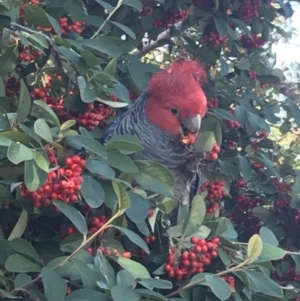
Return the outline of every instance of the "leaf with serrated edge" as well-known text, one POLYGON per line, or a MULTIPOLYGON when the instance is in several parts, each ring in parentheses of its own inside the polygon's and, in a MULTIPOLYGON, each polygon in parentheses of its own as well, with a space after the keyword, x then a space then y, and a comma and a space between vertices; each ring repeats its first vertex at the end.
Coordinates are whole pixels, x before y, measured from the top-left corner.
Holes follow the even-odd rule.
POLYGON ((254 234, 250 239, 248 243, 248 247, 247 254, 249 260, 254 261, 259 257, 262 252, 263 248, 263 245, 261 237, 257 234, 254 234))

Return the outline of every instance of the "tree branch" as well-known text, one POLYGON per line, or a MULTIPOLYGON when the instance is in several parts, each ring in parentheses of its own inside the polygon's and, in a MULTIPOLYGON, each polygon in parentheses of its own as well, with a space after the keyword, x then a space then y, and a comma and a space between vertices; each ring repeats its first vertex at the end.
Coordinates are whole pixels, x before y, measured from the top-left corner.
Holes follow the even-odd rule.
POLYGON ((138 56, 140 58, 147 54, 148 53, 161 46, 162 45, 159 45, 162 40, 171 38, 171 36, 170 29, 168 29, 158 35, 158 37, 156 41, 150 41, 150 43, 141 50, 136 49, 132 51, 131 52, 130 54, 138 56))

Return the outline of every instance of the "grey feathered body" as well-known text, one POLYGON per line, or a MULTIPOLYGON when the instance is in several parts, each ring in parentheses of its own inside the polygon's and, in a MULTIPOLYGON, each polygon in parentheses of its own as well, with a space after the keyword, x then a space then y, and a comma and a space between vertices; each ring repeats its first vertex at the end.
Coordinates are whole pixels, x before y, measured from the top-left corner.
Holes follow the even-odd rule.
MULTIPOLYGON (((149 100, 146 90, 125 113, 107 125, 103 139, 104 145, 115 135, 125 135, 127 134, 135 136, 140 140, 144 148, 142 151, 132 155, 133 159, 146 159, 158 162, 168 167, 171 171, 175 179, 175 186, 174 195, 177 199, 181 200, 181 204, 188 205, 190 201, 191 195, 191 188, 197 177, 195 170, 189 169, 187 167, 186 160, 189 155, 189 150, 181 144, 178 137, 161 130, 158 126, 148 121, 145 114, 147 101, 149 100)), ((192 194, 196 194, 193 190, 192 194)))

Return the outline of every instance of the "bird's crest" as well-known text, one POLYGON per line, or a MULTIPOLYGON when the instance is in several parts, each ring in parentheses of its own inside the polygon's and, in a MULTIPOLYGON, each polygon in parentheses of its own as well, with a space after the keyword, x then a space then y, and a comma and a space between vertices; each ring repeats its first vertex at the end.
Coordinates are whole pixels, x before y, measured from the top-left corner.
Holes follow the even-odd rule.
POLYGON ((199 89, 199 85, 206 81, 206 72, 204 67, 201 63, 194 60, 186 60, 182 61, 177 61, 173 62, 170 66, 154 75, 151 79, 148 86, 148 91, 158 97, 164 97, 168 93, 183 95, 187 93, 191 93, 194 91, 199 89))

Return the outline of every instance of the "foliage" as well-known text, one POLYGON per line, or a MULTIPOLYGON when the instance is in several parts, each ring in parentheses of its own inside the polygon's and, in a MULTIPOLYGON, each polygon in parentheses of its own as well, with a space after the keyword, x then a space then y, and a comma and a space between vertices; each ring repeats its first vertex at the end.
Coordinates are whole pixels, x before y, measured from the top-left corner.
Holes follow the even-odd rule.
POLYGON ((299 171, 294 169, 295 153, 285 153, 271 130, 275 128, 283 135, 290 133, 294 127, 300 125, 300 109, 293 99, 279 100, 280 82, 285 80, 282 70, 271 69, 267 61, 272 41, 278 36, 287 37, 281 25, 292 13, 289 2, 262 0, 188 1, 116 0, 62 0, 38 1, 2 0, 0 4, 1 47, 0 94, 0 222, 0 300, 46 300, 50 301, 101 300, 130 300, 299 300, 300 284, 299 230, 300 226, 299 171), (101 143, 103 128, 117 114, 124 112, 145 88, 152 74, 177 57, 199 59, 205 64, 209 79, 204 89, 208 99, 209 110, 202 124, 201 133, 194 146, 204 153, 200 189, 193 201, 189 213, 179 209, 179 224, 172 227, 163 222, 164 215, 172 212, 174 179, 167 168, 155 162, 133 161, 129 155, 142 150, 141 142, 133 136, 115 136, 105 147, 101 143), (157 48, 168 45, 159 49, 162 64, 153 58, 157 48), (277 117, 280 110, 287 112, 282 118, 277 117))

